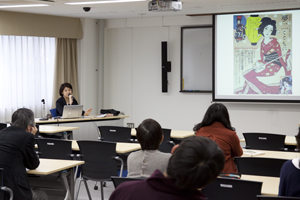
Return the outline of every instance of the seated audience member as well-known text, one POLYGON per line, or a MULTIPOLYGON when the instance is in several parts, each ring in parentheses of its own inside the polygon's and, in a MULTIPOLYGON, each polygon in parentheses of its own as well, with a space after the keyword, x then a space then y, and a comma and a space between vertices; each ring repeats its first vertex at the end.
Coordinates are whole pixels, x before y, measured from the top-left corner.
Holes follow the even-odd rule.
MULTIPOLYGON (((299 188, 300 180, 300 157, 299 157, 288 161, 284 163, 281 169, 280 175, 280 179, 279 190, 278 196, 300 197, 300 186, 299 188)), ((296 134, 296 138, 298 149, 300 146, 300 129, 299 127, 299 131, 297 135, 296 134)))
MULTIPOLYGON (((72 85, 69 83, 62 83, 59 90, 59 94, 61 97, 57 99, 56 104, 56 111, 58 116, 62 116, 63 112, 63 109, 65 105, 78 105, 78 103, 76 99, 73 96, 72 91, 73 93, 72 85)), ((82 111, 82 115, 87 116, 91 113, 92 109, 93 108, 91 108, 86 111, 82 111)))
POLYGON ((159 151, 158 149, 163 139, 163 131, 159 123, 152 119, 146 119, 138 126, 136 135, 137 139, 141 146, 142 150, 135 152, 131 153, 128 157, 127 161, 128 177, 150 177, 153 172, 157 169, 163 172, 165 171, 168 163, 169 158, 171 157, 171 153, 164 153, 159 151))
POLYGON ((168 163, 167 170, 163 173, 157 169, 152 175, 152 176, 145 180, 131 181, 125 182, 119 185, 110 197, 110 200, 152 200, 161 199, 184 200, 202 200, 206 199, 205 197, 199 189, 203 188, 214 180, 224 167, 224 156, 223 152, 215 142, 205 137, 193 137, 184 140, 175 150, 168 163))
MULTIPOLYGON (((11 126, 4 129, 0 132, 0 168, 4 168, 3 175, 3 183, 6 187, 10 188, 13 192, 14 199, 19 200, 37 200, 39 199, 44 200, 48 199, 46 194, 42 191, 38 189, 30 189, 30 188, 26 172, 26 168, 29 169, 36 169, 39 165, 39 159, 36 154, 35 148, 34 137, 37 131, 34 120, 34 113, 30 110, 25 108, 21 108, 14 112, 12 116, 11 126)), ((9 199, 6 195, 4 199, 9 199)))
POLYGON ((223 104, 219 103, 213 103, 207 110, 202 121, 193 128, 196 136, 202 136, 207 137, 215 141, 220 147, 223 151, 225 156, 225 162, 224 169, 221 171, 224 173, 236 173, 238 172, 235 165, 234 161, 234 157, 243 155, 243 151, 240 145, 240 142, 235 130, 231 125, 227 108, 223 104))

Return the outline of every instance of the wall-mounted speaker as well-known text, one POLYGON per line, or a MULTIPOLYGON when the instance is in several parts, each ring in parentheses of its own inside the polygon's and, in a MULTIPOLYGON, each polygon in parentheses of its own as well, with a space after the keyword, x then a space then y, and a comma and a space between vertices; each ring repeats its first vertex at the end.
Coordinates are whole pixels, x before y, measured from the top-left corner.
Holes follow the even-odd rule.
POLYGON ((168 54, 167 47, 167 43, 166 41, 162 41, 161 44, 161 51, 162 69, 162 92, 168 92, 168 79, 167 72, 171 72, 171 62, 168 62, 167 56, 168 54))

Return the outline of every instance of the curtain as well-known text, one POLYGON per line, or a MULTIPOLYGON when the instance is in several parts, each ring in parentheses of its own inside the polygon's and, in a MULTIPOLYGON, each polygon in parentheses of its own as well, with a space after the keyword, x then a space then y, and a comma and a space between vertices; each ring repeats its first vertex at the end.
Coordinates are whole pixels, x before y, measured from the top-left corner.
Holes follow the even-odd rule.
POLYGON ((55 69, 54 71, 53 92, 53 107, 56 107, 55 103, 59 96, 59 88, 61 84, 67 82, 71 84, 73 88, 73 95, 79 102, 78 93, 78 87, 77 58, 77 40, 75 39, 57 38, 56 43, 55 69))
POLYGON ((35 117, 43 117, 43 105, 41 101, 43 98, 45 101, 45 114, 47 114, 52 105, 52 99, 54 67, 55 45, 55 38, 41 37, 13 36, 0 36, 0 89, 1 93, 0 104, 0 122, 10 122, 12 113, 19 108, 25 107, 30 109, 35 113, 35 117))

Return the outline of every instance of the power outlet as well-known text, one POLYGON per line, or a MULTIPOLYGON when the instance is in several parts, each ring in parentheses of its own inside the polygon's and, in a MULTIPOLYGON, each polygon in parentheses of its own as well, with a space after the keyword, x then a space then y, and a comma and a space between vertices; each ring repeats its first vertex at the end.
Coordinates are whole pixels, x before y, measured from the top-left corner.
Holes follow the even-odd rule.
POLYGON ((134 123, 127 123, 127 127, 132 128, 134 128, 134 123))

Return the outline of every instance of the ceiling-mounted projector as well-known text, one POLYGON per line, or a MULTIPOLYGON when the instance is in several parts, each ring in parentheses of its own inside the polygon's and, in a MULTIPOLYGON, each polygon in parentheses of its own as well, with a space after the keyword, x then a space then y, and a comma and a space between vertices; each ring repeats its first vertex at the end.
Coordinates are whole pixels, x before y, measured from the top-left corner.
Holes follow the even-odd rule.
POLYGON ((151 0, 148 4, 148 10, 151 11, 178 11, 182 10, 182 2, 181 4, 180 0, 151 0))

